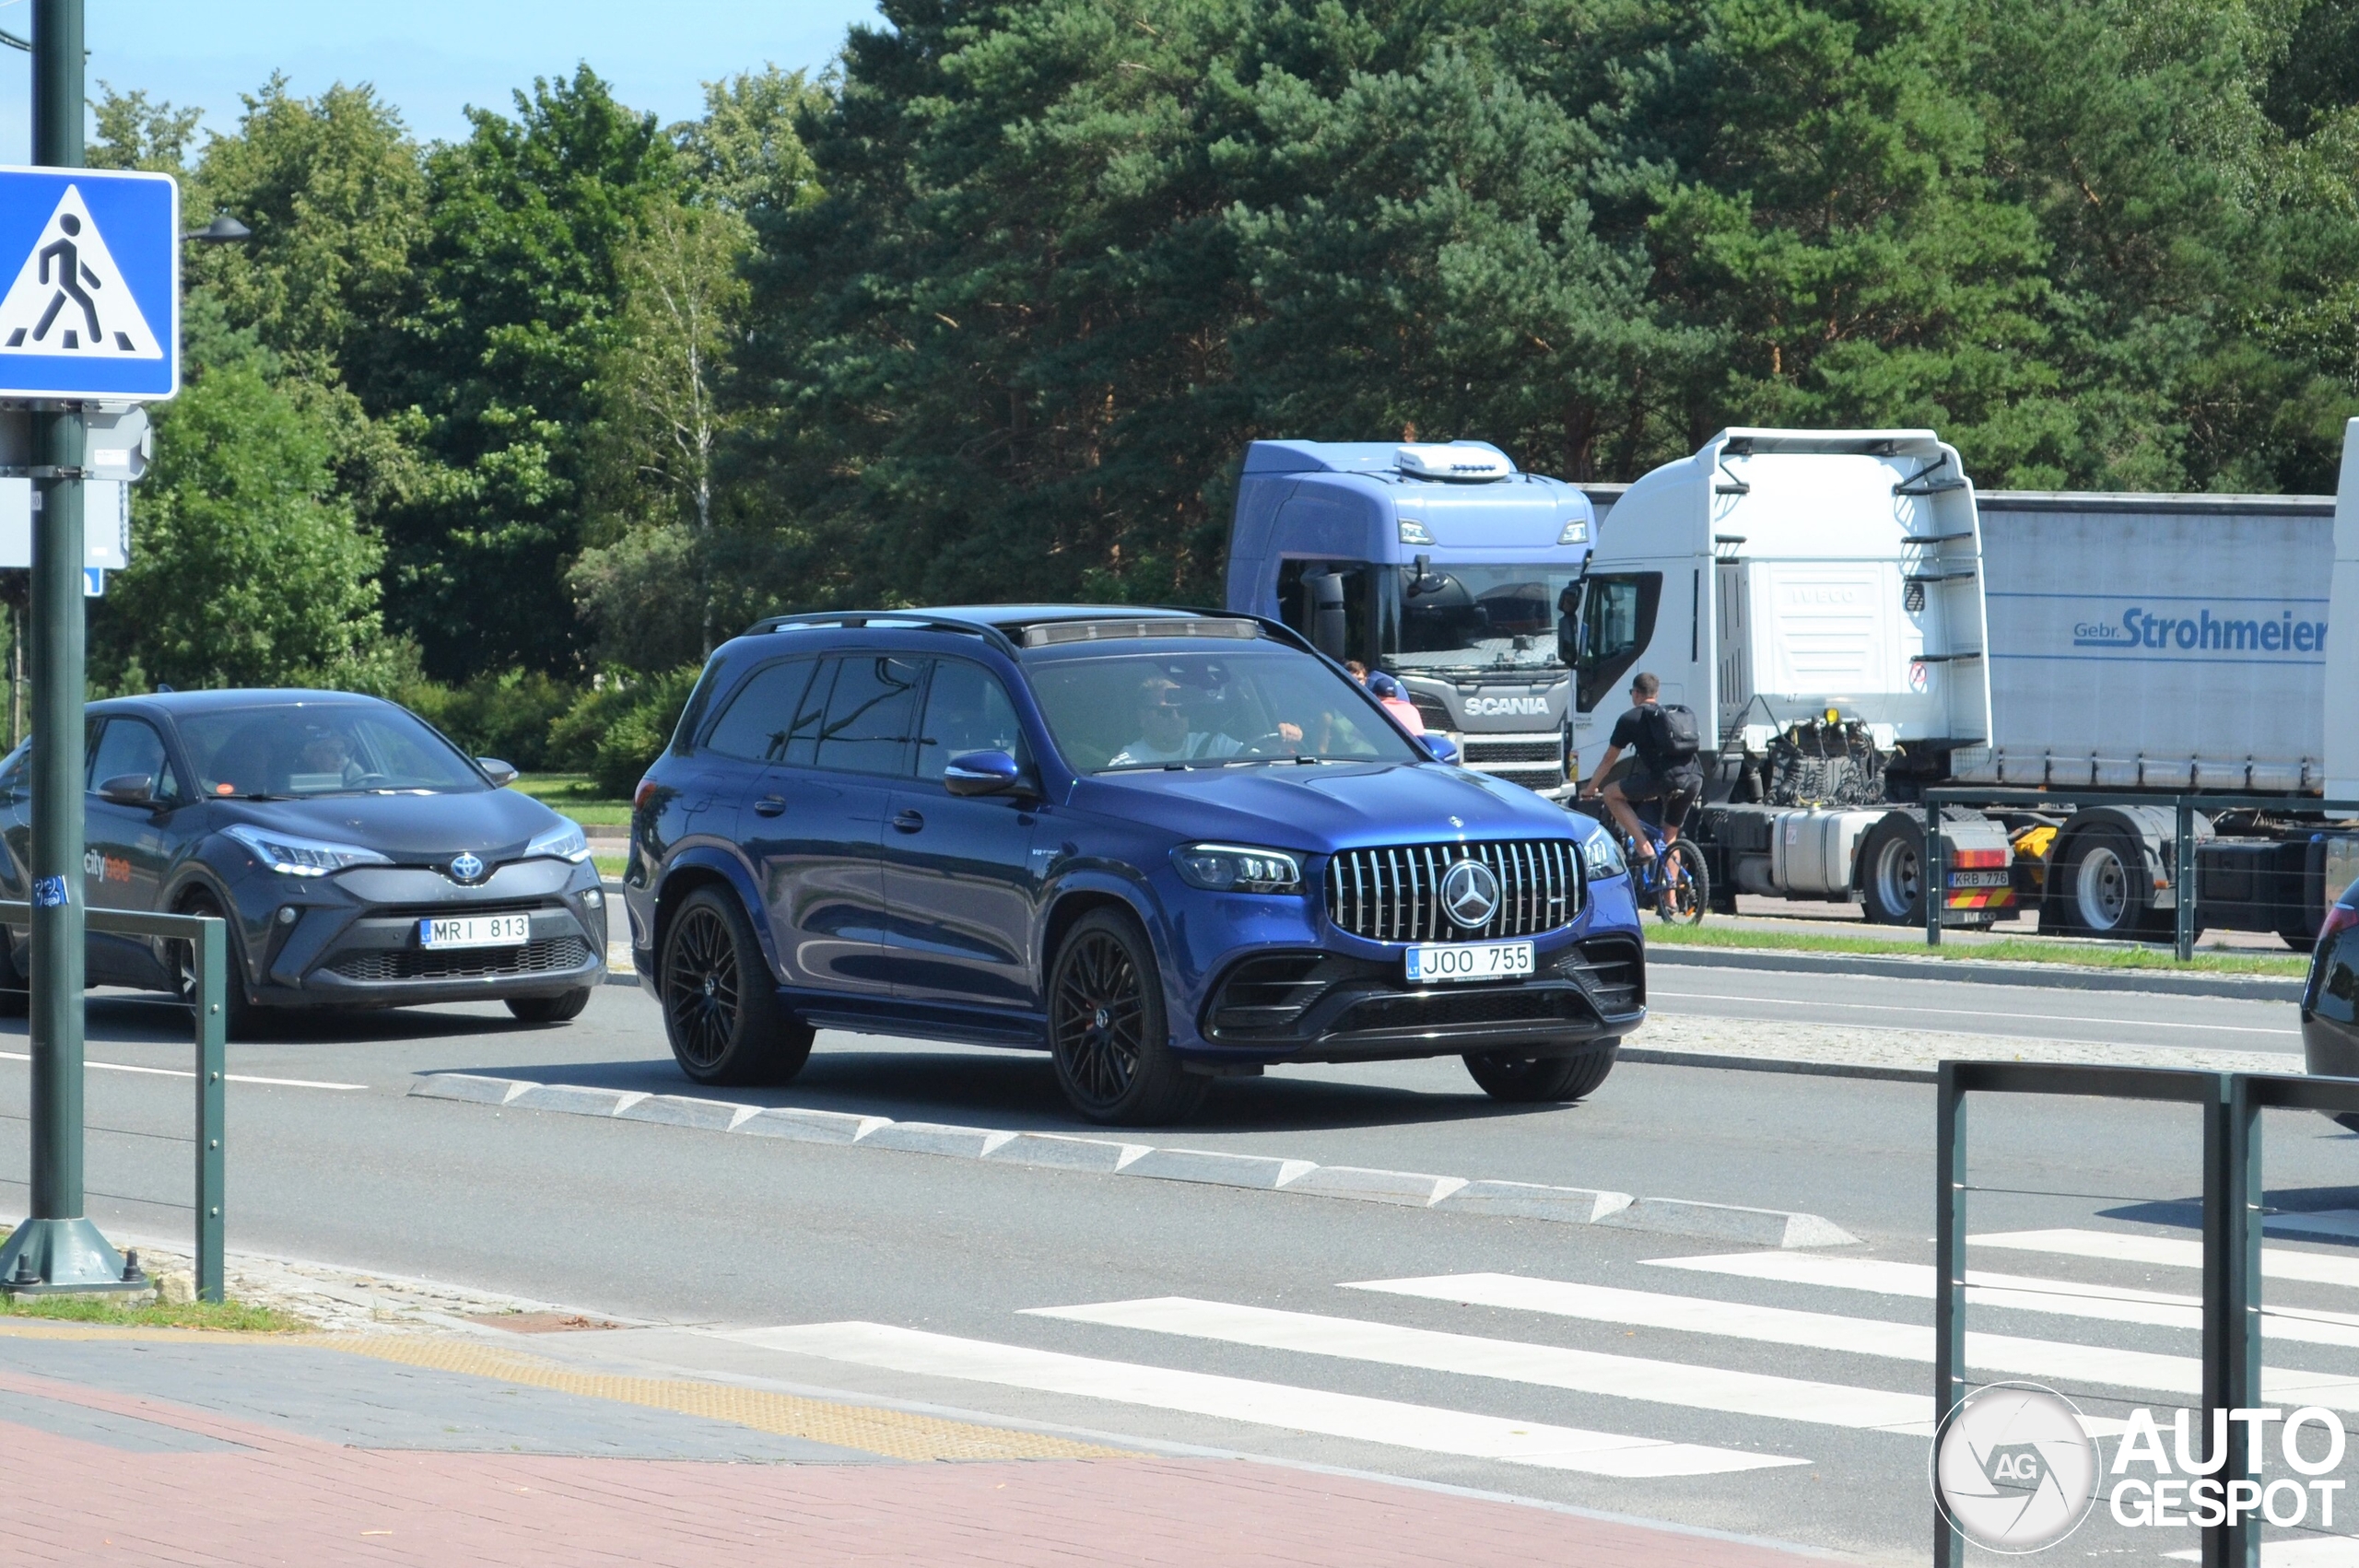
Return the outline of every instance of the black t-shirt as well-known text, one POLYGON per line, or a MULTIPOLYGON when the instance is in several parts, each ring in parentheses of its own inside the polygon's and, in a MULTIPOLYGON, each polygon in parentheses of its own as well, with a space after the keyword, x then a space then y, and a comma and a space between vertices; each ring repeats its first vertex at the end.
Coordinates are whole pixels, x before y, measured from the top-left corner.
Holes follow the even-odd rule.
POLYGON ((1650 736, 1649 731, 1658 728, 1648 721, 1659 709, 1655 702, 1632 708, 1617 720, 1609 738, 1609 745, 1635 752, 1649 771, 1659 776, 1684 772, 1695 767, 1694 760, 1676 761, 1668 756, 1657 755, 1659 736, 1650 736))

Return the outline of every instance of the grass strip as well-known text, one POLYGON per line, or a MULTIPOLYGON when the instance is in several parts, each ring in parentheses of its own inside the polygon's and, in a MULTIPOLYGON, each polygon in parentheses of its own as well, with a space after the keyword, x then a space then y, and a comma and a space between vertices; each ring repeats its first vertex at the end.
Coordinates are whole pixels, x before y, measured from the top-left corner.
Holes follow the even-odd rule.
POLYGON ((6 1298, 6 1316, 116 1327, 163 1328, 258 1333, 294 1333, 309 1330, 311 1324, 274 1309, 239 1301, 127 1306, 107 1300, 30 1295, 6 1298))
POLYGON ((509 787, 527 794, 584 825, 628 825, 631 816, 631 802, 605 796, 587 775, 568 773, 529 773, 522 775, 509 787))
POLYGON ((2168 949, 2123 946, 2062 946, 2042 939, 2011 939, 1930 948, 1879 939, 1810 932, 1752 930, 1708 924, 1692 928, 1648 921, 1647 942, 1662 945, 1933 958, 1946 962, 2037 963, 2076 967, 2300 977, 2307 972, 2306 957, 2202 952, 2182 965, 2168 949))

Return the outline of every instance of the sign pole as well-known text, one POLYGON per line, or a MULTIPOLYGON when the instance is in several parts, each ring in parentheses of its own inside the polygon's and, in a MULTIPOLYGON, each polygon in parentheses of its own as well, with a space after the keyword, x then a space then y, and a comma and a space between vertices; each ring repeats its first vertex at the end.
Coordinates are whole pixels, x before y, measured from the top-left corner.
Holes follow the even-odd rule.
MULTIPOLYGON (((84 1214, 84 782, 85 611, 83 594, 83 472, 87 431, 80 404, 67 404, 33 414, 33 564, 31 575, 32 711, 32 901, 30 944, 31 1163, 29 1216, 0 1250, 0 1291, 23 1293, 144 1289, 145 1278, 124 1280, 124 1260, 84 1214)), ((84 158, 84 0, 33 0, 32 156, 39 165, 78 169, 84 158)))

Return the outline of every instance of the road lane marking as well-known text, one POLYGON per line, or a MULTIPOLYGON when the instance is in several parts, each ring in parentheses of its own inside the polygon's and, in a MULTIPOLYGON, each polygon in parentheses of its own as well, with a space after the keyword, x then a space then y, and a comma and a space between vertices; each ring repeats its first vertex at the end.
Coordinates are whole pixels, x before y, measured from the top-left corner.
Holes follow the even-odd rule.
POLYGON ((1169 1297, 1067 1307, 1027 1309, 1029 1315, 1531 1385, 1726 1413, 1931 1436, 1933 1416, 1931 1397, 1541 1344, 1523 1343, 1359 1320, 1177 1297, 1169 1297))
POLYGON ((2060 1013, 2028 1014, 2020 1012, 1885 1004, 1845 1003, 1813 1000, 1712 993, 1694 993, 1652 989, 1649 999, 1702 1000, 1825 1010, 1865 1011, 1962 1018, 1998 1019, 2052 1024, 2115 1025, 2127 1029, 2160 1028, 2250 1035, 2298 1036, 2299 1029, 2254 1026, 2122 1020, 2060 1013))
MULTIPOLYGON (((1974 1270, 1967 1275, 1967 1304, 2149 1326, 2201 1329, 2201 1297, 1974 1270)), ((1932 1266, 1893 1261, 1765 1252, 1648 1259, 1649 1265, 1760 1280, 1931 1300, 1935 1293, 1937 1276, 1932 1266)), ((2296 1342, 2359 1348, 2359 1315, 2310 1308, 2264 1305, 2268 1336, 2296 1342)))
MULTIPOLYGON (((1594 1287, 1504 1274, 1469 1274, 1416 1281, 1456 1302, 1617 1322, 1637 1322, 1764 1342, 1852 1352, 1926 1363, 1933 1361, 1934 1340, 1931 1327, 1672 1296, 1655 1297, 1645 1309, 1657 1315, 1644 1319, 1618 1315, 1626 1308, 1605 1309, 1594 1287), (1693 1317, 1692 1323, 1669 1320, 1679 1314, 1693 1317)), ((2193 1357, 1970 1331, 1966 1337, 1967 1362, 1973 1369, 2041 1377, 2080 1386, 2095 1385, 2201 1396, 2201 1364, 2193 1357)), ((2359 1376, 2267 1366, 2262 1373, 2263 1394, 2348 1411, 2359 1410, 2359 1376)), ((1647 1298, 1652 1293, 1617 1293, 1647 1298)))
POLYGON ((1670 1478, 1802 1465, 1809 1460, 1512 1420, 1226 1376, 1089 1358, 857 1321, 720 1332, 720 1337, 754 1346, 896 1371, 1087 1398, 1440 1454, 1621 1478, 1670 1478))
MULTIPOLYGON (((274 1078, 230 1073, 225 1075, 226 1082, 264 1085, 349 1091, 368 1089, 368 1084, 274 1078)), ((176 1070, 86 1059, 88 1069, 194 1079, 196 1073, 191 1070, 176 1070)), ((29 1062, 29 1054, 0 1051, 0 1059, 29 1062)))
MULTIPOLYGON (((2201 1268, 2201 1244, 2196 1241, 2070 1228, 1970 1235, 1971 1244, 2166 1267, 2201 1268)), ((2263 1276, 2359 1288, 2359 1259, 2297 1252, 2280 1247, 2263 1246, 2261 1265, 2263 1276)))

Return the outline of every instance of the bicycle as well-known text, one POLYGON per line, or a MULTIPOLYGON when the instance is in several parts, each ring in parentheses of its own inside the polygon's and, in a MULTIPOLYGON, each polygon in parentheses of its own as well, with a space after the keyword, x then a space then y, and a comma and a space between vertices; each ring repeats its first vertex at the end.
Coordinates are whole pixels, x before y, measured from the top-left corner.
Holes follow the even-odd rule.
POLYGON ((1686 837, 1669 842, 1660 821, 1660 802, 1638 802, 1634 807, 1653 855, 1645 859, 1636 855, 1636 839, 1622 830, 1601 801, 1582 801, 1579 807, 1615 833, 1629 868, 1634 895, 1642 906, 1650 906, 1664 923, 1700 924, 1710 905, 1710 881, 1702 849, 1686 837))

